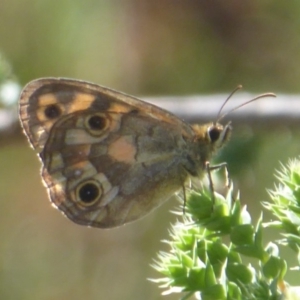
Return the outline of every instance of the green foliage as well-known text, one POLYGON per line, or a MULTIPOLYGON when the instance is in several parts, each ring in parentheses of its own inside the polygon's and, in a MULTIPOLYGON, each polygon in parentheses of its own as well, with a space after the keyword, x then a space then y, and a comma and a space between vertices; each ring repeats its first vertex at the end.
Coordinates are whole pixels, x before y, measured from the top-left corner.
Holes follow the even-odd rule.
POLYGON ((291 287, 284 281, 287 270, 287 263, 280 255, 279 246, 288 246, 295 251, 299 264, 290 272, 298 272, 300 263, 300 161, 294 160, 276 174, 280 183, 273 191, 269 191, 271 201, 263 203, 264 207, 272 212, 277 221, 263 223, 262 215, 254 226, 246 207, 242 207, 239 196, 234 196, 232 184, 229 188, 226 197, 205 189, 199 191, 191 190, 188 194, 185 213, 181 215, 181 220, 172 226, 169 243, 170 248, 169 252, 160 252, 153 267, 165 277, 153 280, 165 289, 164 294, 179 292, 184 293, 183 299, 187 299, 194 295, 201 299, 299 299, 299 287, 291 287), (265 246, 263 238, 269 227, 274 227, 285 237, 277 241, 269 241, 265 246), (244 262, 245 258, 252 258, 253 265, 244 262))
MULTIPOLYGON (((271 211, 278 220, 268 223, 267 226, 277 228, 285 233, 281 234, 285 237, 277 242, 285 246, 287 245, 295 251, 298 257, 300 256, 300 206, 300 160, 290 160, 287 166, 282 166, 282 170, 277 172, 276 176, 279 180, 280 184, 275 187, 275 189, 269 192, 272 201, 271 203, 265 202, 263 203, 266 208, 271 211)), ((299 258, 298 260, 300 265, 299 258)))

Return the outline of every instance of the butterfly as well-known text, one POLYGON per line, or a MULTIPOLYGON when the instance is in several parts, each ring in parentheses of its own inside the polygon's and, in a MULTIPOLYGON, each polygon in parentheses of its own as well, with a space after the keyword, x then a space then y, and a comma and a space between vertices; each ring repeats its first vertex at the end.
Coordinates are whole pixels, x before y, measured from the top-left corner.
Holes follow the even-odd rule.
POLYGON ((74 222, 83 225, 102 228, 112 228, 139 219, 167 200, 176 192, 184 188, 185 184, 193 177, 202 177, 213 154, 227 142, 232 130, 230 123, 224 126, 216 122, 200 125, 190 125, 166 110, 115 90, 84 81, 60 78, 41 78, 28 83, 23 90, 20 97, 19 114, 22 127, 31 145, 37 152, 42 165, 41 176, 52 204, 74 222))

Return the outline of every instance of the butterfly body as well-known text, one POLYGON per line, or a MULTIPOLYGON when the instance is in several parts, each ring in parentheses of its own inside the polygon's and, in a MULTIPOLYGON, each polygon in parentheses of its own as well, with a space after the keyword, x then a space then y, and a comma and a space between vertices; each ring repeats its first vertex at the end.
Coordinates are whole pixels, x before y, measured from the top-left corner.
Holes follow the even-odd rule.
POLYGON ((228 140, 232 128, 213 123, 191 126, 170 113, 153 105, 119 92, 83 81, 55 78, 45 78, 30 82, 23 90, 20 100, 20 117, 23 128, 33 148, 37 150, 42 164, 42 176, 52 203, 69 218, 79 224, 104 228, 115 227, 140 218, 158 206, 183 187, 189 177, 201 176, 205 169, 205 165, 213 153, 228 140))

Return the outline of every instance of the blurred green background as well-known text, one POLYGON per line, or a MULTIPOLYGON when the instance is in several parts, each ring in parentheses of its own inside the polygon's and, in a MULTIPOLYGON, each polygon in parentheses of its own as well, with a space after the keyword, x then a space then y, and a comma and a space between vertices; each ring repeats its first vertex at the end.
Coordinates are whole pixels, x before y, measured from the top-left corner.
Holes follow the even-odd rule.
MULTIPOLYGON (((245 90, 252 92, 299 93, 300 63, 300 1, 259 0, 195 1, 88 0, 84 1, 72 0, 51 1, 47 0, 2 0, 0 4, 0 51, 10 64, 6 75, 15 79, 22 85, 35 78, 47 76, 71 77, 91 81, 135 95, 178 95, 229 92, 238 84, 243 84, 245 90)), ((39 162, 22 134, 7 135, 0 136, 0 198, 1 202, 0 219, 0 299, 46 300, 59 299, 86 300, 103 299, 161 299, 160 290, 146 278, 161 277, 150 266, 158 250, 167 248, 160 241, 168 237, 168 225, 176 219, 168 210, 178 207, 178 202, 171 200, 144 219, 117 229, 109 230, 91 229, 79 226, 62 217, 60 213, 51 208, 39 176, 39 162)), ((263 122, 258 126, 234 123, 234 139, 223 152, 223 159, 229 162, 229 166, 236 188, 240 189, 242 202, 247 204, 255 219, 261 211, 260 201, 268 199, 266 188, 272 188, 274 180, 273 171, 290 158, 299 155, 299 124, 282 120, 269 125, 263 122)), ((297 275, 290 275, 287 279, 293 284, 297 283, 297 275)), ((173 295, 166 299, 179 299, 173 295)))

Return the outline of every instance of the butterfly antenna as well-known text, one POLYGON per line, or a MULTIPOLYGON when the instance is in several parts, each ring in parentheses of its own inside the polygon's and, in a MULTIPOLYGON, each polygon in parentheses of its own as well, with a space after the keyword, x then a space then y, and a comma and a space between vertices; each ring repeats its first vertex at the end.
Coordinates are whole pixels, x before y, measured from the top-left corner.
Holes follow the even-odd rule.
POLYGON ((242 85, 238 85, 230 94, 224 102, 218 112, 217 117, 217 122, 223 118, 220 118, 221 113, 226 104, 230 99, 238 90, 242 89, 242 85))
POLYGON ((266 93, 259 95, 252 99, 241 104, 237 106, 225 113, 221 115, 220 114, 222 111, 222 109, 226 103, 234 93, 234 92, 238 90, 238 88, 236 88, 230 95, 226 100, 219 111, 217 121, 218 122, 224 118, 224 117, 230 113, 231 113, 244 106, 259 99, 269 97, 276 97, 276 94, 272 93, 266 93))

